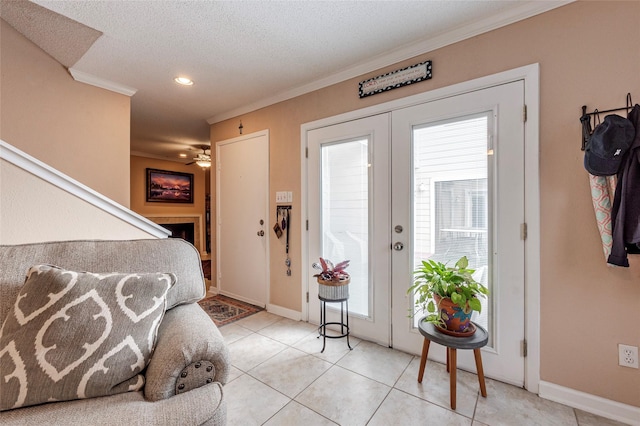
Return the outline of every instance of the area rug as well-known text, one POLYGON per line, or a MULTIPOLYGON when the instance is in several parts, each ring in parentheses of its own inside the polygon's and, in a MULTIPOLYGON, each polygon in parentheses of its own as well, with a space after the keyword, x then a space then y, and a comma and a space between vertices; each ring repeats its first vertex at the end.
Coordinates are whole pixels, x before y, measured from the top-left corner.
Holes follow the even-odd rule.
POLYGON ((254 314, 264 309, 263 308, 227 297, 222 295, 211 296, 198 302, 201 307, 207 312, 217 326, 220 327, 231 323, 254 314))

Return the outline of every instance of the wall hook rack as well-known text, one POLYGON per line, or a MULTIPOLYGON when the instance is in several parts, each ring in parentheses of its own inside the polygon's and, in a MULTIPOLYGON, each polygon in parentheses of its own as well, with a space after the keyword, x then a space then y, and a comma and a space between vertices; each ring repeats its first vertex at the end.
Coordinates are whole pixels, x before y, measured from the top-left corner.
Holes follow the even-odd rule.
POLYGON ((292 206, 290 205, 279 205, 277 206, 276 207, 276 211, 277 215, 283 214, 282 213, 283 209, 284 211, 291 210, 292 206))
POLYGON ((594 129, 600 122, 599 115, 625 110, 628 114, 633 106, 630 92, 628 92, 626 96, 626 106, 622 107, 599 111, 598 108, 591 112, 587 112, 587 105, 582 105, 582 114, 580 118, 580 121, 582 125, 582 141, 581 150, 585 151, 588 140, 594 129), (593 128, 591 125, 591 117, 594 118, 593 128))
POLYGON ((286 257, 285 264, 287 268, 286 273, 287 276, 291 276, 291 260, 289 256, 289 235, 291 218, 290 211, 292 207, 291 205, 280 205, 276 207, 276 224, 274 227, 274 229, 278 235, 278 239, 280 237, 282 232, 284 231, 286 238, 285 247, 286 257), (279 218, 282 217, 282 225, 280 225, 279 218), (277 229, 280 228, 280 233, 279 235, 277 229))

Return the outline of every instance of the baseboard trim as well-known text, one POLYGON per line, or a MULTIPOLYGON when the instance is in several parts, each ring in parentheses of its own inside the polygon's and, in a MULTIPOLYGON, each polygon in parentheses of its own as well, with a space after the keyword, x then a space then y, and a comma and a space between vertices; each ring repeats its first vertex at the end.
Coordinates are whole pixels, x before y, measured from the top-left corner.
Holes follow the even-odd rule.
POLYGON ((208 289, 208 290, 206 293, 205 297, 209 297, 216 296, 218 293, 218 289, 214 286, 208 283, 211 282, 205 278, 205 281, 207 285, 208 289))
POLYGON ((555 384, 548 382, 540 381, 539 388, 539 396, 543 398, 594 414, 600 416, 635 426, 640 426, 640 408, 600 397, 555 384))
POLYGON ((291 319, 295 321, 299 321, 303 318, 301 312, 293 310, 276 305, 271 304, 267 304, 266 308, 268 312, 287 318, 291 319))

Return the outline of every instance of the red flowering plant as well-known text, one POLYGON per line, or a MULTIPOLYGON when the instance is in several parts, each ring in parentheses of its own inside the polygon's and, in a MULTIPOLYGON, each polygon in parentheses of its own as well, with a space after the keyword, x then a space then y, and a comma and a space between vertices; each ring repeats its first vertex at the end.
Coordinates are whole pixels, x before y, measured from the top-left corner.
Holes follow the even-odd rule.
POLYGON ((321 280, 328 281, 342 281, 346 280, 350 278, 350 276, 345 270, 349 265, 349 260, 343 261, 335 265, 328 259, 319 258, 320 263, 313 263, 312 266, 314 269, 322 271, 312 276, 314 276, 321 280))

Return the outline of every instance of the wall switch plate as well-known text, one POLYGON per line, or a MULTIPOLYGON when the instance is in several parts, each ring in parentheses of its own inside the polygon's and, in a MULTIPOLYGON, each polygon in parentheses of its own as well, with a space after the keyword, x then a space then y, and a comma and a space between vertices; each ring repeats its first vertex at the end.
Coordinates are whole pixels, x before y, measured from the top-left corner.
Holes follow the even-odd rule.
POLYGON ((279 191, 277 192, 276 193, 276 203, 292 203, 293 201, 292 192, 290 191, 279 191))
POLYGON ((286 203, 287 201, 287 192, 285 192, 279 191, 281 192, 276 192, 276 203, 286 203))
POLYGON ((638 347, 620 344, 618 345, 619 351, 619 365, 626 367, 634 368, 639 369, 638 354, 638 347))

